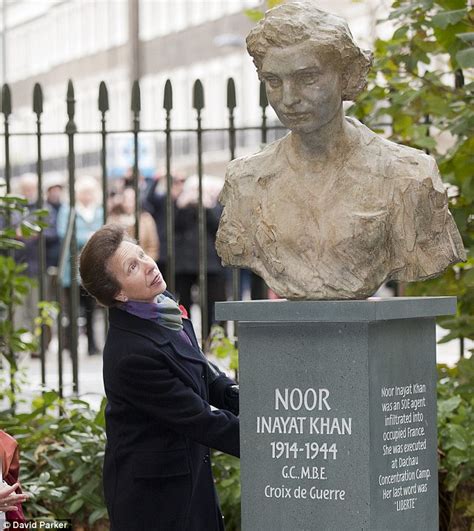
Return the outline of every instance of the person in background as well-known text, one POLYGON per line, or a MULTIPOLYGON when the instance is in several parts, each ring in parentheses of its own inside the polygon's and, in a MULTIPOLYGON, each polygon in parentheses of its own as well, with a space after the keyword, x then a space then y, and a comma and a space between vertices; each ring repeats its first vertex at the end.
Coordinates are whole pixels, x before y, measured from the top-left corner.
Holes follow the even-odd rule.
MULTIPOLYGON (((44 181, 45 198, 43 207, 48 211, 48 216, 44 220, 48 225, 43 231, 45 242, 46 287, 45 299, 51 301, 56 300, 57 271, 60 253, 61 241, 57 231, 57 216, 63 202, 63 179, 61 175, 56 173, 45 176, 44 181)), ((50 327, 46 327, 47 334, 46 339, 46 347, 49 345, 52 334, 50 327)))
MULTIPOLYGON (((17 263, 26 265, 25 275, 34 280, 22 304, 16 306, 14 318, 17 328, 23 328, 27 330, 29 334, 32 334, 34 329, 34 320, 38 314, 39 293, 37 280, 39 271, 38 236, 34 235, 25 239, 18 228, 17 233, 17 240, 24 242, 24 247, 15 252, 15 259, 17 263)), ((28 173, 21 176, 18 181, 18 193, 27 200, 27 208, 30 213, 37 209, 38 205, 38 179, 36 174, 28 173)), ((19 214, 13 217, 13 224, 20 226, 19 214)), ((36 352, 32 352, 32 357, 37 357, 40 355, 36 352)))
MULTIPOLYGON (((191 289, 199 284, 199 236, 198 193, 198 176, 192 176, 187 179, 186 183, 176 201, 175 229, 176 269, 176 292, 180 303, 189 311, 192 303, 191 289)), ((203 204, 205 208, 206 222, 206 238, 204 243, 207 248, 207 289, 208 329, 202 333, 203 337, 207 337, 214 319, 214 302, 226 300, 226 280, 225 271, 215 250, 215 242, 216 234, 222 209, 216 201, 223 182, 220 178, 209 176, 203 176, 203 204)))
MULTIPOLYGON (((88 176, 84 176, 77 179, 75 188, 76 196, 76 237, 78 252, 80 252, 92 234, 103 225, 103 209, 99 192, 100 187, 96 179, 88 176)), ((81 289, 80 294, 80 300, 81 310, 86 320, 86 331, 88 343, 88 352, 90 356, 98 353, 95 338, 93 314, 96 306, 94 299, 81 289)), ((70 209, 68 205, 64 205, 59 209, 57 221, 57 228, 59 237, 63 240, 66 234, 70 209)), ((71 274, 69 260, 67 261, 63 277, 61 280, 68 298, 71 284, 71 274)), ((65 335, 69 336, 67 330, 65 335)))
POLYGON ((107 440, 104 467, 104 491, 112 531, 223 531, 224 527, 212 474, 210 447, 239 457, 239 392, 235 383, 208 361, 200 349, 190 320, 186 318, 170 293, 157 265, 127 234, 124 228, 118 225, 105 225, 89 239, 80 256, 80 273, 83 287, 103 305, 109 308, 109 327, 104 352, 104 384, 108 402, 105 415, 107 440))
POLYGON ((21 503, 28 499, 28 495, 22 492, 19 482, 19 451, 17 441, 4 431, 0 429, 0 530, 4 528, 5 522, 9 522, 10 526, 17 524, 18 528, 26 522, 22 510, 21 503))
MULTIPOLYGON (((56 273, 55 269, 51 270, 49 268, 57 268, 59 260, 60 252, 61 240, 58 234, 57 227, 57 219, 59 211, 63 203, 63 180, 60 174, 53 174, 45 178, 45 199, 44 206, 48 211, 48 216, 45 222, 49 225, 44 229, 46 252, 46 264, 48 271, 48 277, 54 276, 56 273)), ((53 289, 49 292, 52 293, 51 299, 54 299, 55 295, 53 289)))
MULTIPOLYGON (((125 227, 129 236, 134 237, 135 233, 135 193, 134 188, 126 187, 110 211, 107 219, 108 223, 114 223, 122 225, 125 227)), ((160 251, 160 247, 156 225, 150 213, 146 211, 140 212, 139 229, 139 235, 138 239, 146 254, 150 256, 156 261, 159 259, 160 251)))
MULTIPOLYGON (((138 176, 138 190, 139 200, 140 204, 143 204, 146 198, 147 190, 149 186, 149 179, 146 179, 144 175, 139 171, 138 176)), ((134 188, 134 178, 133 174, 134 172, 133 167, 130 167, 125 173, 122 179, 123 185, 123 189, 128 188, 134 188)))
MULTIPOLYGON (((168 253, 167 248, 167 228, 166 205, 167 196, 166 191, 157 191, 158 186, 162 187, 166 177, 160 174, 156 174, 155 178, 148 189, 145 198, 143 206, 144 210, 150 213, 154 220, 160 244, 160 255, 157 264, 161 271, 169 273, 167 270, 168 253)), ((175 215, 176 217, 176 200, 183 190, 186 179, 184 176, 177 174, 172 177, 171 197, 175 215)))
POLYGON ((27 494, 16 494, 17 488, 18 490, 20 486, 18 482, 10 486, 2 480, 2 475, 0 470, 0 525, 2 522, 2 514, 11 511, 20 511, 19 504, 27 499, 27 494))

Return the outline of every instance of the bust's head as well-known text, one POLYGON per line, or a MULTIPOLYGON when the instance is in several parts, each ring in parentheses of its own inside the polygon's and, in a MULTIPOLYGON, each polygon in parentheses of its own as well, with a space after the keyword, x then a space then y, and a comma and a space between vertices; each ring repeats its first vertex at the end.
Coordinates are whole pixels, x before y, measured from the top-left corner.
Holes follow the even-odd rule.
POLYGON ((353 100, 365 88, 367 81, 367 75, 372 63, 371 53, 361 49, 356 45, 346 22, 341 18, 318 9, 310 2, 296 2, 282 5, 268 11, 263 19, 251 31, 247 37, 247 49, 253 59, 260 77, 263 81, 262 72, 265 58, 270 50, 279 49, 285 49, 306 43, 304 48, 314 50, 315 59, 324 57, 326 63, 330 60, 333 69, 337 64, 341 81, 341 100, 353 100))

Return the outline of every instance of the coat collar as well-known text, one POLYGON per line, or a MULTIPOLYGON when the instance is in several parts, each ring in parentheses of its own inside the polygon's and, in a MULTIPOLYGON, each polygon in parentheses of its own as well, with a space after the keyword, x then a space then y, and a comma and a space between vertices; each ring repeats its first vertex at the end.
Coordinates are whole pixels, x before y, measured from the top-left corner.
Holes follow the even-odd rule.
POLYGON ((193 361, 207 364, 207 360, 199 347, 190 319, 183 318, 183 327, 191 341, 192 346, 180 337, 178 332, 170 330, 150 320, 140 318, 117 308, 109 308, 109 317, 110 325, 126 331, 132 333, 148 338, 160 346, 169 344, 177 355, 193 361))

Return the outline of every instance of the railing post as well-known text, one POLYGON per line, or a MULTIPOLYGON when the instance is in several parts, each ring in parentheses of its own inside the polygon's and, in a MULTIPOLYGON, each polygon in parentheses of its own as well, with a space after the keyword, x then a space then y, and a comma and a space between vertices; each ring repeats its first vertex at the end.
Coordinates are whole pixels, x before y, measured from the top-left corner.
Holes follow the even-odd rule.
MULTIPOLYGON (((462 88, 465 84, 465 80, 463 71, 461 68, 457 68, 454 73, 455 79, 455 88, 458 89, 462 88)), ((465 354, 465 338, 460 336, 459 341, 459 345, 460 359, 464 358, 465 354)), ((463 274, 465 270, 461 270, 461 275, 463 274)))
MULTIPOLYGON (((227 82, 227 106, 229 113, 228 117, 229 125, 229 140, 230 160, 235 159, 236 139, 236 133, 234 117, 234 110, 236 106, 236 100, 235 83, 233 79, 229 78, 227 82)), ((232 299, 235 301, 240 299, 240 270, 237 268, 232 268, 232 299)))
POLYGON ((139 82, 135 80, 132 87, 131 104, 131 110, 133 114, 133 129, 134 151, 133 181, 133 185, 135 192, 135 239, 139 240, 139 221, 140 211, 139 180, 139 149, 138 136, 140 128, 140 117, 141 103, 139 82))
POLYGON ((173 107, 173 98, 171 81, 169 79, 165 82, 163 108, 166 110, 166 124, 165 128, 166 142, 166 183, 167 187, 166 206, 167 263, 167 275, 166 280, 169 284, 169 290, 174 293, 176 284, 175 235, 175 225, 174 200, 172 196, 173 180, 171 173, 172 142, 171 137, 171 111, 173 107))
MULTIPOLYGON (((33 111, 36 115, 37 160, 36 166, 38 178, 38 208, 42 210, 44 205, 43 198, 42 144, 41 119, 41 115, 43 111, 43 96, 41 86, 36 82, 33 92, 33 111)), ((42 230, 39 235, 38 250, 39 274, 39 301, 44 301, 46 297, 46 252, 44 231, 42 230)), ((41 382, 44 387, 46 383, 46 363, 45 354, 47 346, 46 343, 47 326, 43 323, 41 327, 40 350, 41 372, 41 382)))
MULTIPOLYGON (((75 219, 76 215, 74 206, 69 209, 69 214, 65 236, 61 244, 60 254, 58 264, 58 280, 56 288, 56 297, 59 302, 61 299, 61 283, 59 280, 63 277, 68 249, 70 248, 73 235, 73 230, 75 223, 75 219)), ((63 341, 62 324, 64 316, 64 310, 62 304, 59 305, 58 322, 58 330, 62 330, 58 334, 58 382, 59 390, 58 390, 60 398, 63 398, 63 361, 62 357, 63 347, 63 341)), ((70 328, 73 326, 70 323, 70 328)))
POLYGON ((201 314, 201 339, 203 345, 207 333, 208 321, 207 294, 207 238, 206 215, 203 203, 203 193, 202 182, 203 176, 202 153, 202 123, 201 112, 204 107, 204 93, 201 81, 199 79, 195 81, 193 89, 193 107, 196 111, 197 127, 196 126, 197 142, 197 165, 199 198, 198 211, 199 247, 199 286, 201 314))
MULTIPOLYGON (((106 113, 109 109, 109 103, 107 86, 104 81, 101 81, 99 88, 98 104, 98 108, 101 114, 101 158, 102 180, 103 208, 103 224, 105 225, 107 221, 108 211, 107 204, 108 206, 108 186, 107 163, 107 141, 106 118, 106 113)), ((104 308, 104 336, 107 337, 108 329, 108 310, 104 308)))
POLYGON ((108 212, 107 211, 108 186, 107 177, 107 141, 106 118, 106 113, 109 109, 108 91, 105 82, 101 81, 99 88, 98 107, 101 114, 101 159, 102 181, 102 188, 104 208, 103 209, 103 224, 106 224, 108 212))
MULTIPOLYGON (((5 170, 6 192, 7 194, 11 193, 11 176, 10 153, 9 117, 12 111, 11 94, 8 84, 4 84, 2 88, 2 112, 4 116, 4 136, 5 158, 5 170)), ((16 356, 10 345, 8 354, 8 358, 10 377, 11 400, 10 401, 13 411, 16 407, 15 388, 16 356)), ((8 306, 8 319, 14 329, 14 316, 13 305, 11 302, 8 306)), ((7 217, 7 226, 10 226, 11 220, 10 212, 8 210, 7 217)), ((8 255, 13 257, 13 251, 9 250, 8 255)))
MULTIPOLYGON (((69 305, 70 333, 70 344, 72 364, 73 388, 73 394, 79 394, 78 369, 78 325, 77 321, 79 304, 79 286, 77 280, 77 260, 78 252, 77 247, 76 224, 74 219, 72 226, 70 248, 70 262, 71 280, 69 305)), ((68 121, 66 125, 66 133, 68 137, 68 158, 69 192, 70 206, 71 212, 75 207, 75 155, 74 142, 77 129, 74 119, 75 111, 75 100, 73 83, 69 79, 67 91, 67 107, 68 121)))
MULTIPOLYGON (((259 89, 259 104, 261 108, 261 144, 267 144, 268 131, 266 111, 268 106, 268 101, 264 82, 261 82, 259 89)), ((251 299, 267 299, 267 288, 263 279, 254 273, 251 273, 251 299)))

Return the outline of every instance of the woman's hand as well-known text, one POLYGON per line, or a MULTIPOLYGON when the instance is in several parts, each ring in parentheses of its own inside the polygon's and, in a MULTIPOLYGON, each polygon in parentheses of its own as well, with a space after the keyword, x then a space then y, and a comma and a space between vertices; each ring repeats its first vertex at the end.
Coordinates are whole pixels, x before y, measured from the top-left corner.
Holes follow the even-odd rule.
POLYGON ((0 483, 0 512, 17 511, 18 509, 17 504, 25 501, 29 496, 25 494, 15 494, 15 490, 19 487, 18 483, 13 484, 15 485, 10 486, 5 483, 0 483))

